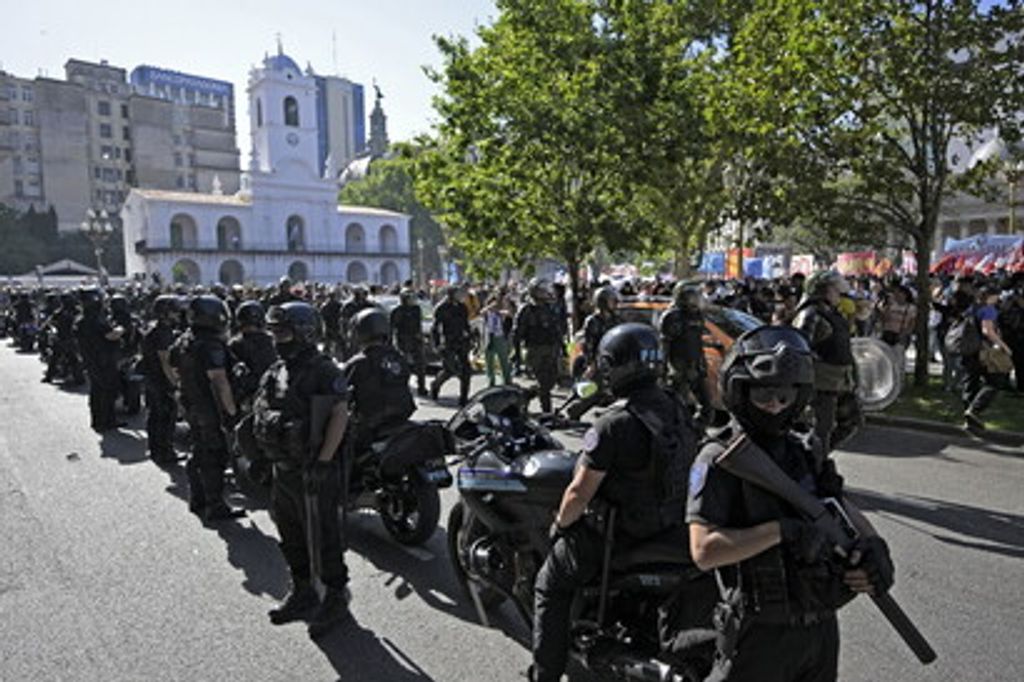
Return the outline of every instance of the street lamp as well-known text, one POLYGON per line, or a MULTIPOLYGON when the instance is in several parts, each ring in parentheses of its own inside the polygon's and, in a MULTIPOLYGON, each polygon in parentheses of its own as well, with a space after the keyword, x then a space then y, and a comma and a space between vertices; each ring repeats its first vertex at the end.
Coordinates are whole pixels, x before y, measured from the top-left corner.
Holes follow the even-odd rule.
POLYGON ((1020 160, 1015 163, 1008 163, 1005 170, 1009 188, 1009 232, 1012 236, 1016 234, 1016 193, 1017 185, 1024 176, 1024 160, 1020 160))
POLYGON ((86 214, 87 219, 80 224, 80 231, 92 243, 101 285, 107 285, 107 272, 102 263, 103 246, 114 230, 108 214, 105 210, 96 211, 89 209, 86 214))
POLYGON ((424 242, 422 238, 417 238, 416 242, 417 246, 418 274, 417 280, 418 288, 422 290, 426 289, 426 274, 424 268, 424 242))

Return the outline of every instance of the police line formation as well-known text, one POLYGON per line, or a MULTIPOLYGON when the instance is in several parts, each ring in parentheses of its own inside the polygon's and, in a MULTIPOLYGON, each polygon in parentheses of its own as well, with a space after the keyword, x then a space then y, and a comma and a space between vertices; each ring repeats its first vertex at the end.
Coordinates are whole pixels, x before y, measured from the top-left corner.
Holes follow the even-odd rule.
POLYGON ((699 288, 679 284, 658 327, 620 320, 615 289, 598 288, 585 324, 576 384, 569 400, 555 408, 551 393, 565 364, 560 346, 565 319, 547 282, 535 279, 513 321, 497 299, 484 306, 484 331, 523 347, 532 382, 529 391, 505 380, 469 397, 473 330, 462 290, 450 286, 433 311, 433 324, 425 330, 420 296, 408 286, 389 314, 358 286, 344 304, 334 292, 314 306, 285 282, 277 289, 135 294, 91 288, 46 294, 15 291, 0 328, 27 351, 36 343, 46 364, 44 382, 88 383, 92 429, 101 432, 120 427, 114 406, 136 414, 145 403, 149 456, 158 466, 177 467, 176 423, 187 421, 189 508, 209 526, 244 515, 225 500, 226 477, 242 490, 270 489, 271 511, 291 578, 291 592, 268 616, 274 625, 303 621, 316 639, 350 619, 344 536, 345 511, 374 508, 397 543, 422 544, 434 534, 440 517, 439 489, 457 482, 459 497, 448 518, 447 543, 452 569, 485 624, 490 610, 509 600, 532 628, 531 680, 560 680, 570 661, 620 680, 835 680, 839 645, 836 612, 865 593, 924 664, 936 655, 891 596, 895 573, 887 544, 848 499, 830 451, 858 428, 850 327, 837 308, 845 283, 835 272, 810 276, 792 325, 757 325, 734 340, 718 373, 719 411, 708 393, 703 347, 705 301, 699 288), (413 421, 412 375, 425 395, 424 367, 436 350, 442 365, 429 392, 435 400, 446 378, 459 378, 459 410, 448 423, 413 421), (555 436, 597 405, 609 407, 585 432, 581 453, 568 451, 555 436), (534 396, 540 400, 540 413, 528 409, 534 396))

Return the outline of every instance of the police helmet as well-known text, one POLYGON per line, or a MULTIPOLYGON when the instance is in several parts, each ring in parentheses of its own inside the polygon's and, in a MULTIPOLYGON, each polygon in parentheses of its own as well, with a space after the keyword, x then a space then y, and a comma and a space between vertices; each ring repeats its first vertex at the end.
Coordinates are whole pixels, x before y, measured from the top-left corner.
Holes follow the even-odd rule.
POLYGON ((805 294, 809 296, 822 295, 831 286, 835 286, 841 295, 849 291, 849 285, 846 279, 836 271, 830 270, 816 272, 804 281, 804 288, 805 294))
POLYGON ((637 323, 627 323, 615 326, 603 336, 598 347, 597 358, 598 368, 611 391, 617 396, 623 397, 639 386, 655 381, 662 373, 664 362, 658 336, 655 330, 648 325, 637 323))
POLYGON ((184 307, 184 302, 180 296, 167 294, 158 296, 155 300, 153 306, 153 314, 158 319, 165 319, 171 316, 180 314, 184 307))
POLYGON ((90 313, 99 311, 102 307, 104 300, 104 293, 101 289, 94 287, 80 289, 79 297, 83 310, 90 313))
POLYGON ((418 298, 416 292, 412 289, 407 287, 402 289, 399 296, 401 305, 415 305, 418 298))
POLYGON ((111 312, 122 314, 130 312, 130 307, 128 299, 123 294, 115 294, 110 299, 109 305, 111 312))
POLYGON ((60 299, 61 307, 68 309, 71 309, 77 307, 78 300, 74 294, 70 292, 65 292, 60 295, 60 299))
POLYGON ((353 320, 354 337, 359 345, 368 345, 374 343, 385 343, 390 337, 390 322, 387 314, 381 309, 375 307, 363 310, 356 314, 353 320))
POLYGON ((314 345, 318 340, 321 334, 321 319, 317 310, 308 303, 300 301, 292 301, 270 307, 266 315, 266 323, 272 330, 279 329, 287 329, 291 332, 295 341, 304 345, 314 345))
POLYGON ((675 307, 690 312, 696 312, 700 310, 703 297, 698 287, 684 282, 677 282, 673 289, 673 300, 675 307))
POLYGON ((755 433, 777 436, 787 431, 809 402, 813 391, 814 368, 812 352, 804 336, 792 327, 766 325, 747 332, 737 338, 724 359, 719 371, 721 394, 725 406, 745 428, 755 433), (770 413, 758 406, 772 400, 785 407, 770 413))
POLYGON ((538 302, 551 300, 553 297, 553 289, 551 284, 547 279, 541 278, 533 278, 530 282, 528 288, 528 293, 533 300, 538 302))
POLYGON ((248 326, 263 327, 266 312, 263 305, 259 301, 253 300, 248 300, 241 303, 236 310, 236 320, 239 326, 248 326))
POLYGON ((619 301, 619 296, 617 291, 611 286, 604 286, 597 289, 594 293, 593 299, 595 308, 600 311, 608 312, 612 311, 619 301))
POLYGON ((352 290, 353 298, 357 300, 362 301, 367 299, 369 293, 367 288, 363 285, 355 285, 352 290))
POLYGON ((203 294, 193 298, 189 305, 188 312, 188 318, 190 326, 195 329, 203 329, 220 332, 226 329, 229 318, 229 311, 226 304, 218 297, 208 294, 203 294))

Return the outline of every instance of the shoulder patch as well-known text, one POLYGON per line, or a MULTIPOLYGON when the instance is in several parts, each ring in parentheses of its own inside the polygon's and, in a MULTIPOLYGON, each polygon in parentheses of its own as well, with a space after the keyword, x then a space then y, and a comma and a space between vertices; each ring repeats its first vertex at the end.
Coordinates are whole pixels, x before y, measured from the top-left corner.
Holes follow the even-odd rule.
POLYGON ((700 494, 706 482, 708 470, 708 463, 698 458, 692 465, 690 470, 688 491, 690 496, 692 497, 700 494))
POLYGON ((595 451, 599 443, 600 437, 596 428, 590 427, 584 435, 583 440, 584 452, 590 452, 595 451))
POLYGON ((341 374, 338 374, 332 382, 331 387, 332 394, 343 395, 347 393, 348 387, 345 377, 341 374))

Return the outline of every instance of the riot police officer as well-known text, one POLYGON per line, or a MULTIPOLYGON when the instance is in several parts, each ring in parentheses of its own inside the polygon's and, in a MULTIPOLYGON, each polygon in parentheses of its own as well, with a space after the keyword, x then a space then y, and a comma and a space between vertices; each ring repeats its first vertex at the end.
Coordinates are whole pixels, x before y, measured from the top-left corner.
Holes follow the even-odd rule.
POLYGON ((513 331, 513 341, 518 353, 521 346, 525 345, 527 363, 538 385, 538 394, 542 412, 548 413, 552 412, 551 392, 557 382, 559 374, 566 320, 561 319, 554 303, 554 294, 549 282, 542 279, 533 279, 528 287, 529 302, 521 307, 516 316, 513 331))
POLYGON ((228 341, 228 348, 234 365, 232 368, 233 388, 236 400, 240 404, 251 402, 264 372, 278 359, 273 336, 265 330, 265 309, 259 301, 249 300, 239 304, 235 317, 239 332, 228 341))
POLYGON ((76 296, 68 291, 60 295, 60 306, 51 319, 55 335, 54 342, 43 382, 51 382, 55 377, 55 372, 59 366, 63 365, 69 375, 73 385, 81 385, 85 380, 82 364, 75 341, 74 332, 75 321, 78 315, 78 305, 76 296))
POLYGON ((425 377, 425 364, 424 341, 422 327, 422 313, 416 292, 407 286, 400 291, 400 304, 391 311, 390 320, 390 325, 393 332, 395 345, 400 353, 404 356, 409 367, 416 372, 418 393, 421 397, 427 395, 425 377))
POLYGON ((281 550, 291 574, 291 591, 282 603, 268 614, 273 625, 308 619, 310 636, 319 637, 348 616, 348 571, 343 558, 344 549, 338 519, 338 509, 342 488, 337 452, 345 432, 348 419, 346 400, 348 389, 343 372, 330 357, 317 351, 322 324, 315 308, 303 302, 291 302, 269 308, 266 319, 280 357, 262 377, 254 405, 254 431, 260 447, 274 463, 271 496, 271 515, 278 529, 281 550), (321 602, 313 581, 318 578, 327 589, 321 602), (319 559, 321 574, 315 577, 311 554, 319 559), (307 545, 308 537, 319 538, 320 547, 307 545))
POLYGON ((390 343, 390 327, 388 315, 378 308, 370 308, 357 314, 353 320, 353 337, 357 344, 358 352, 345 363, 344 369, 350 390, 350 404, 353 417, 350 434, 356 453, 368 446, 384 431, 393 426, 405 423, 417 409, 409 386, 409 369, 403 356, 390 343))
POLYGON ((132 380, 133 363, 139 350, 141 338, 140 331, 141 324, 137 317, 132 313, 130 301, 122 294, 114 294, 109 301, 110 315, 114 325, 124 330, 120 343, 119 376, 120 388, 119 392, 121 396, 125 412, 131 415, 137 414, 141 409, 141 397, 140 386, 132 380))
POLYGON ((102 432, 124 426, 116 421, 115 404, 119 388, 118 364, 120 341, 124 331, 112 325, 104 312, 104 293, 96 287, 82 290, 80 297, 82 312, 75 324, 74 333, 89 379, 89 404, 93 431, 102 432))
POLYGON ((854 432, 859 424, 860 412, 855 392, 856 384, 855 368, 850 339, 850 325, 838 308, 841 296, 850 289, 844 277, 833 271, 823 271, 814 274, 805 281, 805 298, 800 304, 792 325, 803 333, 815 355, 814 370, 815 398, 813 402, 816 434, 828 452, 854 432), (844 419, 837 421, 837 414, 841 409, 844 419))
POLYGON ((698 287, 680 282, 673 288, 673 306, 666 311, 659 324, 661 337, 670 370, 669 381, 682 397, 696 406, 698 423, 710 421, 712 407, 706 383, 707 368, 703 350, 704 319, 703 308, 703 297, 698 287))
POLYGON ((442 357, 442 368, 435 377, 430 389, 431 398, 436 401, 442 385, 453 376, 458 377, 460 386, 459 405, 465 405, 468 399, 471 375, 471 369, 469 357, 471 343, 468 310, 463 299, 463 294, 458 286, 449 286, 446 290, 446 298, 435 307, 433 325, 431 332, 435 343, 440 350, 442 357))
POLYGON ((363 285, 356 285, 352 291, 352 297, 342 306, 340 314, 340 322, 344 347, 343 355, 346 358, 355 352, 355 345, 352 335, 352 320, 357 313, 374 305, 369 299, 369 290, 363 285))
POLYGON ((341 311, 342 307, 337 290, 333 289, 328 292, 327 299, 319 308, 325 331, 325 352, 336 358, 342 357, 343 349, 341 311))
POLYGON ((186 469, 189 486, 189 509, 206 522, 234 518, 244 515, 243 511, 230 508, 223 497, 225 472, 229 459, 228 446, 224 430, 233 427, 239 416, 229 377, 230 359, 225 337, 229 321, 229 312, 225 303, 214 295, 199 295, 191 301, 188 308, 189 329, 176 342, 172 350, 172 364, 179 374, 182 403, 190 429, 192 448, 186 469))
MULTIPOLYGON (((597 370, 598 349, 602 338, 611 329, 621 323, 621 318, 617 311, 619 296, 612 286, 603 286, 596 290, 593 297, 595 311, 585 319, 583 327, 583 351, 586 367, 585 376, 600 381, 600 374, 597 370)), ((597 391, 591 397, 577 401, 568 407, 566 411, 570 419, 578 419, 592 407, 607 398, 605 391, 597 391)))
POLYGON ((174 428, 177 418, 177 405, 174 394, 178 377, 171 363, 171 350, 176 337, 176 330, 185 302, 177 295, 160 295, 154 302, 152 311, 155 319, 142 336, 142 368, 145 379, 145 400, 147 408, 147 438, 150 459, 156 464, 168 464, 178 461, 173 445, 174 428))
POLYGON ((839 642, 835 612, 859 592, 886 591, 893 583, 893 570, 887 547, 854 506, 844 504, 862 539, 845 563, 830 549, 827 536, 816 526, 796 516, 790 504, 715 465, 724 452, 742 448, 755 448, 805 489, 819 497, 843 500, 843 480, 811 431, 798 429, 797 419, 813 395, 814 363, 810 348, 801 334, 792 328, 764 326, 741 335, 728 354, 721 368, 722 399, 736 421, 715 434, 703 447, 690 472, 687 516, 691 553, 699 569, 717 571, 722 595, 715 622, 721 632, 716 667, 709 680, 773 682, 836 680, 839 642))
POLYGON ((598 366, 610 391, 626 403, 605 413, 584 436, 584 447, 572 481, 564 493, 552 531, 554 539, 549 555, 538 573, 535 591, 532 680, 546 682, 559 680, 567 662, 570 608, 574 590, 592 580, 601 569, 604 537, 584 518, 584 513, 595 496, 616 509, 615 548, 627 548, 654 537, 673 537, 685 554, 685 527, 683 523, 688 470, 696 452, 696 434, 684 405, 671 393, 660 388, 657 382, 662 370, 662 356, 656 332, 647 325, 632 323, 616 326, 603 337, 598 349, 598 366))

